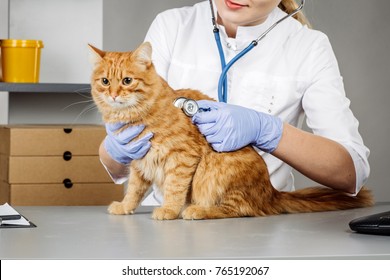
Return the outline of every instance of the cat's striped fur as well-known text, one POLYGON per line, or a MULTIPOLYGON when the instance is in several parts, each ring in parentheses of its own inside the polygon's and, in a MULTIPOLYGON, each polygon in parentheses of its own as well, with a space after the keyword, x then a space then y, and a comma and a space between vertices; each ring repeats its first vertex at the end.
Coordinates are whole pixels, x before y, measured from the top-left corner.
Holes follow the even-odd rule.
POLYGON ((143 124, 147 126, 140 136, 150 131, 154 133, 151 148, 143 159, 131 161, 128 188, 123 201, 111 203, 108 210, 110 214, 131 214, 138 206, 145 193, 154 182, 164 194, 164 202, 162 206, 154 209, 153 218, 157 220, 182 218, 187 219, 209 219, 248 216, 260 216, 284 213, 292 213, 337 210, 369 206, 374 203, 369 189, 363 188, 356 197, 342 192, 323 187, 308 188, 291 192, 279 192, 271 184, 267 168, 261 156, 250 146, 234 152, 224 153, 215 152, 188 117, 178 108, 173 106, 174 99, 180 96, 196 99, 211 99, 198 91, 189 89, 173 90, 156 72, 151 60, 151 44, 145 43, 133 52, 103 52, 91 46, 91 51, 94 62, 94 69, 92 77, 92 94, 105 122, 124 122, 130 125, 143 124), (122 80, 128 76, 132 81, 126 86, 122 80), (109 80, 109 85, 104 85, 102 78, 109 80))

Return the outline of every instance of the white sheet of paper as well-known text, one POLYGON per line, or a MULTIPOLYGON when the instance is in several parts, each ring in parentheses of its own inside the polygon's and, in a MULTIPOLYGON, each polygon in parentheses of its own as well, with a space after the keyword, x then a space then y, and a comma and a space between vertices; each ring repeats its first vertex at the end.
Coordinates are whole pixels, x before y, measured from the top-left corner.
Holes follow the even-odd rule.
MULTIPOLYGON (((0 205, 0 216, 15 215, 20 215, 14 208, 7 203, 0 205)), ((29 221, 27 221, 22 215, 21 218, 16 220, 4 220, 3 219, 2 224, 15 225, 30 225, 29 221)))

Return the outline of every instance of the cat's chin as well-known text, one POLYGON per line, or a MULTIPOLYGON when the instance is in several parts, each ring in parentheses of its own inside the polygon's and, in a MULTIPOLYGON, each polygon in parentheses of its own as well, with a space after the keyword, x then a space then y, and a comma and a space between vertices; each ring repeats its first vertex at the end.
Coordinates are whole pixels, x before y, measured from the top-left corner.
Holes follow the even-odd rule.
POLYGON ((125 102, 112 102, 108 105, 114 109, 112 110, 116 110, 127 109, 129 107, 129 106, 130 105, 125 102))
POLYGON ((132 113, 128 106, 124 108, 120 109, 113 109, 103 112, 103 118, 104 122, 110 123, 117 122, 122 122, 127 123, 131 122, 131 123, 139 121, 139 114, 133 112, 132 113))

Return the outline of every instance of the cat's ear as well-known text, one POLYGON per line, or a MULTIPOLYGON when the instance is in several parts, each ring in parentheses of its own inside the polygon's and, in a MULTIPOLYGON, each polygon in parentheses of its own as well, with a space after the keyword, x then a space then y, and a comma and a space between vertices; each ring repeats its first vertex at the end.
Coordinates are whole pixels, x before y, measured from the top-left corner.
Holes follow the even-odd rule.
POLYGON ((89 60, 90 62, 93 66, 100 62, 105 55, 105 52, 95 47, 90 44, 88 44, 89 50, 89 60))
POLYGON ((138 63, 139 64, 143 66, 148 67, 152 64, 152 47, 150 43, 149 42, 145 42, 139 46, 133 53, 133 56, 138 63))

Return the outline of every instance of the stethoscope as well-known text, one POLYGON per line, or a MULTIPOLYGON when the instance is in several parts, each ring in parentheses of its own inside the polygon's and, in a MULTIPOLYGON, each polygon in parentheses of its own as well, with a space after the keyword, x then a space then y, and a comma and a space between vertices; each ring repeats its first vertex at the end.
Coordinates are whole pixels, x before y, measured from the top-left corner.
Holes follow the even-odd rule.
POLYGON ((250 43, 247 47, 230 60, 230 61, 227 65, 225 59, 218 27, 216 22, 213 4, 211 0, 209 0, 212 17, 213 31, 219 54, 222 70, 219 80, 218 85, 218 98, 220 102, 227 102, 227 74, 229 70, 232 66, 235 63, 247 53, 251 50, 273 29, 280 23, 286 19, 293 16, 304 8, 305 0, 301 0, 300 6, 290 13, 277 21, 272 25, 257 38, 250 43))
MULTIPOLYGON (((234 57, 226 64, 225 56, 223 50, 220 36, 218 27, 216 22, 213 4, 211 0, 209 0, 212 17, 213 31, 218 50, 219 53, 222 71, 219 78, 218 87, 218 101, 227 103, 227 74, 229 70, 232 66, 235 63, 247 53, 251 50, 272 30, 280 23, 286 19, 293 16, 303 9, 306 0, 301 0, 301 4, 293 11, 277 21, 273 24, 257 38, 254 40, 244 49, 234 57)), ((183 97, 178 97, 180 98, 175 99, 173 103, 175 107, 181 108, 187 116, 191 117, 198 112, 199 108, 197 101, 183 97)))

